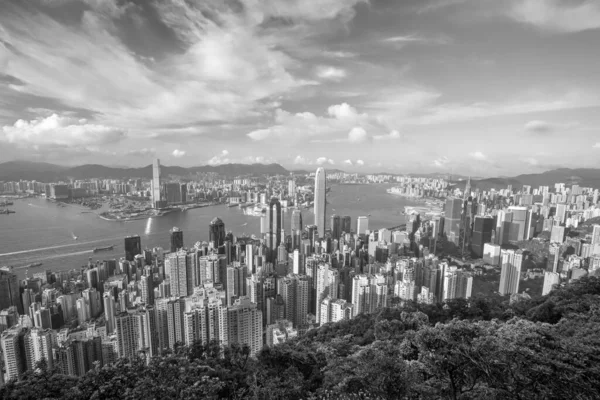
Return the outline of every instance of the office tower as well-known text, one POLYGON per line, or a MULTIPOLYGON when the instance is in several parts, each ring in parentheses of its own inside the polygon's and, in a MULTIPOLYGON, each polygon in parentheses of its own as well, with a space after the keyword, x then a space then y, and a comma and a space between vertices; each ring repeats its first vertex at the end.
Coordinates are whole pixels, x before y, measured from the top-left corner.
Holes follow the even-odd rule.
POLYGON ((347 234, 350 234, 351 232, 351 217, 349 216, 343 216, 341 219, 341 231, 347 234))
POLYGON ((173 227, 170 233, 171 250, 170 250, 172 253, 184 248, 183 233, 183 231, 176 227, 173 227))
POLYGON ((0 355, 3 357, 3 362, 6 375, 5 376, 7 382, 13 379, 20 379, 22 375, 27 369, 24 345, 24 337, 25 331, 20 326, 16 326, 2 333, 0 337, 0 349, 2 350, 0 355))
POLYGON ((565 228, 564 226, 554 225, 551 229, 551 242, 558 243, 563 243, 565 239, 565 228))
POLYGON ((111 292, 105 292, 103 295, 104 310, 106 323, 107 334, 109 335, 114 333, 115 327, 115 321, 116 307, 115 300, 111 292))
POLYGON ((143 275, 140 280, 141 298, 142 303, 148 306, 152 306, 154 303, 154 287, 153 280, 152 276, 143 275))
POLYGON ((446 202, 445 208, 444 223, 444 233, 448 240, 458 246, 460 236, 461 222, 463 203, 463 199, 457 198, 449 197, 446 202))
POLYGON ((313 277, 315 290, 315 304, 317 305, 316 322, 320 324, 320 314, 319 310, 324 299, 327 298, 334 300, 338 298, 338 290, 340 282, 339 276, 339 272, 327 264, 320 264, 317 268, 316 275, 313 277))
POLYGON ((262 348, 263 338, 263 322, 262 311, 258 310, 257 305, 251 302, 249 298, 245 297, 241 297, 235 301, 232 307, 227 308, 228 340, 229 344, 237 343, 241 345, 249 345, 251 356, 255 356, 262 348))
POLYGON ((502 250, 501 254, 502 262, 502 266, 499 289, 499 293, 502 295, 518 293, 522 263, 523 261, 523 251, 521 250, 513 251, 515 250, 502 250))
POLYGON ((467 201, 471 195, 471 185, 470 176, 469 176, 465 186, 465 188, 463 196, 464 201, 467 201))
POLYGON ((560 284, 560 274, 555 272, 545 271, 544 274, 544 281, 543 285, 542 296, 544 296, 551 292, 556 286, 560 284))
POLYGON ((297 275, 289 274, 288 276, 279 279, 277 286, 278 294, 281 295, 285 305, 285 319, 292 321, 297 330, 305 329, 307 322, 309 295, 309 277, 302 275, 297 275))
POLYGON ((303 227, 302 218, 302 214, 300 210, 293 210, 291 218, 291 224, 292 246, 292 250, 301 249, 302 233, 303 227))
POLYGON ((155 159, 153 163, 153 177, 151 186, 152 199, 152 203, 154 208, 161 208, 165 205, 163 203, 162 192, 162 188, 160 174, 160 159, 155 159))
POLYGON ((342 230, 342 224, 341 217, 338 215, 333 214, 331 217, 331 232, 332 238, 337 239, 339 240, 342 230))
POLYGON ((472 238, 471 248, 476 257, 482 258, 484 253, 484 245, 491 242, 492 231, 494 230, 494 222, 493 218, 489 217, 475 216, 472 238))
POLYGON ((274 260, 278 248, 281 243, 282 217, 281 209, 281 205, 279 199, 274 197, 270 200, 268 212, 269 218, 269 238, 268 240, 271 260, 274 260))
POLYGON ((323 238, 325 234, 326 203, 326 174, 325 169, 321 167, 317 169, 315 176, 314 203, 314 211, 315 221, 314 223, 317 227, 318 237, 323 238))
POLYGON ((135 235, 133 236, 129 236, 124 239, 125 257, 126 261, 134 261, 135 256, 142 253, 141 243, 141 239, 139 235, 135 235))
POLYGON ((511 222, 508 238, 509 241, 517 241, 524 240, 528 229, 527 229, 529 218, 528 207, 509 207, 508 210, 512 215, 512 224, 511 222))
POLYGON ((16 275, 4 270, 0 269, 0 310, 8 308, 11 306, 15 306, 19 314, 23 314, 23 308, 22 304, 20 300, 20 287, 19 282, 16 275))
POLYGON ((359 216, 357 219, 357 233, 358 235, 362 235, 366 234, 367 230, 369 230, 369 220, 367 216, 359 216))
POLYGON ((209 241, 215 251, 219 254, 225 254, 223 245, 224 245, 226 235, 225 226, 224 222, 219 218, 215 218, 210 222, 209 231, 209 241))

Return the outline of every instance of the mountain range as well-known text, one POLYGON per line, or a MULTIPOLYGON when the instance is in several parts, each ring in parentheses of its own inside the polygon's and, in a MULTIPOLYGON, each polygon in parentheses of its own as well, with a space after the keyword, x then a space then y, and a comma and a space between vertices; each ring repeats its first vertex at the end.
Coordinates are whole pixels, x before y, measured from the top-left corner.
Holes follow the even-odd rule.
MULTIPOLYGON (((152 165, 138 168, 110 167, 94 164, 89 164, 72 167, 46 163, 23 161, 11 161, 0 164, 0 181, 35 180, 43 182, 54 182, 66 179, 81 179, 104 178, 120 179, 129 178, 141 178, 150 179, 152 175, 152 165)), ((588 168, 574 169, 562 168, 535 174, 525 174, 512 177, 502 177, 471 180, 471 186, 481 190, 498 189, 505 188, 510 185, 517 189, 524 185, 529 185, 533 187, 544 186, 550 186, 560 182, 570 185, 577 184, 583 187, 600 187, 600 169, 592 169, 588 168)), ((215 166, 207 165, 187 168, 175 166, 161 166, 162 175, 169 176, 192 177, 199 173, 213 172, 226 177, 244 176, 279 175, 288 175, 292 172, 302 174, 313 172, 306 170, 289 170, 278 164, 224 164, 215 166)), ((427 175, 410 174, 411 176, 446 177, 444 173, 432 173, 427 175)), ((458 185, 464 185, 466 177, 454 175, 453 179, 461 179, 454 182, 458 185)), ((332 172, 344 172, 338 169, 327 169, 332 172)))

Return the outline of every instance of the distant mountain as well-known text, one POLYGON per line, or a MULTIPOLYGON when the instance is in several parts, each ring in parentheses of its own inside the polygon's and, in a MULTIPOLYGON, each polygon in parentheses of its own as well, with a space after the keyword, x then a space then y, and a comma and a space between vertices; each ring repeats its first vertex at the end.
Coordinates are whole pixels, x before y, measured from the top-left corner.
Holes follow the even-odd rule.
MULTIPOLYGON (((54 182, 65 179, 81 179, 104 178, 114 179, 143 178, 148 179, 152 177, 152 166, 137 168, 110 167, 94 164, 89 164, 73 167, 60 166, 54 164, 18 161, 12 161, 0 164, 0 181, 35 180, 42 182, 54 182)), ((278 164, 225 164, 214 166, 209 165, 187 168, 172 166, 162 166, 161 171, 164 176, 170 175, 184 177, 191 176, 201 173, 215 172, 223 176, 231 177, 248 175, 252 176, 271 175, 288 175, 289 171, 278 164)))
POLYGON ((472 187, 484 190, 488 190, 492 188, 499 189, 505 188, 510 184, 515 189, 519 189, 524 185, 529 185, 535 188, 541 186, 552 186, 556 183, 563 183, 568 186, 576 184, 585 187, 589 187, 600 188, 600 169, 574 169, 562 168, 535 174, 524 174, 509 178, 491 178, 472 181, 472 187))

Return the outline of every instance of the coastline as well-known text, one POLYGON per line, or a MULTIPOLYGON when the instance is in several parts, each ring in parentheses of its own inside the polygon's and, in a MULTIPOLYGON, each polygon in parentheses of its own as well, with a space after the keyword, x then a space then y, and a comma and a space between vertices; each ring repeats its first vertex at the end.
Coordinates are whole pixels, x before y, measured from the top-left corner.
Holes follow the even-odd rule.
POLYGON ((97 214, 98 217, 106 221, 117 222, 126 222, 140 220, 144 220, 153 218, 162 217, 177 211, 181 212, 185 212, 192 209, 204 208, 221 204, 222 203, 208 203, 206 204, 196 204, 188 206, 178 207, 161 211, 156 214, 152 215, 140 215, 128 217, 120 218, 112 217, 108 217, 102 214, 111 212, 106 212, 97 214))

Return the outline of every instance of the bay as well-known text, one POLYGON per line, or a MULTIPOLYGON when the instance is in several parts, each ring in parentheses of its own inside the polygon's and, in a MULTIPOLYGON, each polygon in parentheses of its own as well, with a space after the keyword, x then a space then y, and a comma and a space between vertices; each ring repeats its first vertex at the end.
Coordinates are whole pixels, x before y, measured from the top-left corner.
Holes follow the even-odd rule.
MULTIPOLYGON (((0 215, 0 266, 12 265, 19 278, 25 277, 25 265, 42 261, 43 266, 29 270, 29 274, 45 270, 65 270, 79 267, 86 264, 89 258, 96 260, 120 258, 124 255, 123 238, 129 235, 141 235, 142 248, 169 247, 169 231, 175 226, 183 230, 185 246, 190 247, 197 241, 207 241, 209 236, 209 223, 215 217, 219 217, 224 221, 226 229, 238 236, 255 234, 260 236, 260 218, 244 215, 239 208, 220 205, 171 213, 162 217, 122 222, 104 220, 88 210, 75 206, 62 207, 42 198, 14 199, 14 206, 9 207, 16 214, 0 215), (115 245, 114 251, 93 253, 93 248, 115 245)), ((369 229, 397 226, 404 223, 404 206, 413 206, 418 204, 405 198, 389 194, 385 191, 392 185, 382 184, 366 185, 332 185, 327 197, 327 225, 332 214, 352 216, 352 227, 356 230, 356 217, 369 215, 369 229)), ((304 225, 311 224, 315 221, 312 209, 302 210, 304 225)), ((286 212, 284 227, 289 229, 291 212, 286 212)))

